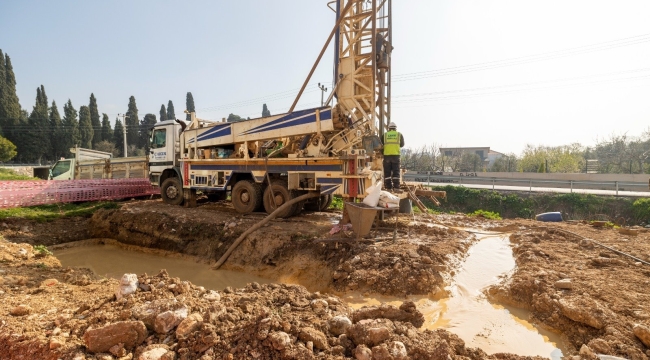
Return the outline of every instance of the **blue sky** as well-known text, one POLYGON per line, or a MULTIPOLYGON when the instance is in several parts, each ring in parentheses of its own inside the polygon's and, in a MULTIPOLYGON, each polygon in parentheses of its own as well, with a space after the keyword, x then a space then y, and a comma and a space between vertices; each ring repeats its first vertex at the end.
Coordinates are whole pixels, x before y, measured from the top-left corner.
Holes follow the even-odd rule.
MULTIPOLYGON (((526 143, 554 145, 578 142, 588 145, 613 133, 639 134, 650 126, 650 29, 648 1, 549 0, 541 1, 465 1, 461 0, 433 1, 400 0, 393 3, 393 119, 411 147, 434 143, 449 146, 489 146, 500 152, 519 152, 526 143)), ((150 112, 157 115, 161 104, 173 100, 178 118, 182 116, 187 90, 193 93, 199 118, 220 119, 231 113, 253 117, 260 116, 265 101, 272 113, 287 111, 333 26, 334 15, 322 0, 156 1, 0 1, 0 48, 12 57, 21 105, 31 111, 38 86, 44 84, 49 100, 56 100, 60 110, 69 98, 76 107, 87 104, 91 91, 96 95, 100 112, 108 113, 112 121, 127 109, 129 95, 135 96, 141 117, 150 112)), ((320 95, 316 82, 331 83, 332 53, 328 50, 298 108, 319 105, 320 95)))

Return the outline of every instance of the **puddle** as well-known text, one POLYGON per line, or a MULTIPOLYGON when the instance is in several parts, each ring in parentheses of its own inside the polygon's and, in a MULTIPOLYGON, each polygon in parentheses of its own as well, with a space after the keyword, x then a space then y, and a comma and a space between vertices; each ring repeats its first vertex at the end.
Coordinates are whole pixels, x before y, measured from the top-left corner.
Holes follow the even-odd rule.
POLYGON ((214 290, 221 290, 229 286, 234 288, 243 287, 248 283, 255 282, 262 284, 269 283, 273 281, 245 273, 223 270, 212 270, 208 265, 199 263, 189 259, 169 257, 124 249, 117 245, 90 245, 73 247, 54 251, 54 255, 60 260, 62 266, 90 268, 95 274, 112 278, 119 278, 125 273, 156 275, 162 269, 166 269, 170 277, 178 277, 182 279, 191 281, 193 284, 214 290))
MULTIPOLYGON (((449 287, 450 297, 437 301, 426 296, 409 297, 425 315, 425 323, 422 328, 427 329, 443 328, 458 335, 470 347, 478 347, 490 354, 506 352, 527 356, 540 356, 552 359, 561 359, 563 344, 559 335, 536 327, 527 321, 530 313, 526 310, 491 304, 482 293, 485 288, 498 282, 515 268, 515 263, 507 236, 477 235, 479 241, 469 249, 468 256, 452 280, 453 285, 449 287)), ((365 298, 357 293, 343 297, 351 307, 358 308, 368 305, 377 305, 382 302, 399 306, 404 299, 387 297, 365 298)))

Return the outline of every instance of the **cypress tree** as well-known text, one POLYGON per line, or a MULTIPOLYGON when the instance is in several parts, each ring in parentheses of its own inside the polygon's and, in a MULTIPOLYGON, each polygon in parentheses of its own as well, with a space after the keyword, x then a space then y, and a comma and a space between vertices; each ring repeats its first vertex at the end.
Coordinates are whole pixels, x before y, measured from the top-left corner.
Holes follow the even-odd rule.
POLYGON ((91 116, 90 111, 88 106, 82 105, 79 111, 79 130, 81 138, 81 147, 90 149, 92 145, 92 139, 94 134, 92 129, 91 116))
POLYGON ((140 124, 140 134, 139 132, 140 143, 139 147, 142 148, 148 149, 149 145, 149 130, 157 123, 155 114, 147 113, 144 117, 140 124))
POLYGON ((70 100, 64 105, 64 117, 62 121, 63 127, 65 134, 64 141, 63 141, 65 152, 65 157, 69 156, 69 149, 81 144, 81 138, 79 130, 78 114, 76 110, 70 100))
POLYGON ((92 143, 92 148, 94 149, 97 143, 101 142, 101 126, 100 117, 98 111, 96 99, 93 92, 91 93, 89 105, 91 124, 93 130, 92 143))
POLYGON ((62 120, 59 113, 58 108, 54 100, 50 109, 49 115, 50 131, 51 136, 52 155, 52 159, 55 160, 67 154, 67 150, 65 147, 65 130, 62 125, 62 120))
POLYGON ((164 104, 161 105, 160 114, 160 120, 161 122, 167 120, 167 112, 164 104))
POLYGON ((102 123, 101 128, 101 141, 106 141, 113 142, 113 132, 108 115, 105 113, 103 113, 102 123))
POLYGON ((5 62, 5 58, 3 53, 0 48, 0 133, 4 134, 4 130, 6 122, 6 112, 4 106, 4 92, 6 79, 5 62))
POLYGON ((115 144, 116 148, 118 151, 122 156, 126 156, 127 155, 123 153, 124 147, 124 128, 121 121, 117 117, 116 120, 113 135, 113 141, 115 144))
POLYGON ((52 136, 48 112, 48 102, 43 85, 37 89, 36 101, 28 120, 28 131, 24 131, 22 135, 22 145, 19 149, 23 155, 28 161, 40 163, 44 156, 47 157, 51 154, 51 144, 50 140, 52 136))
POLYGON ((187 92, 186 99, 186 111, 187 109, 188 113, 186 116, 186 120, 191 120, 191 116, 189 113, 194 112, 195 112, 195 106, 192 94, 190 93, 192 92, 187 92))
POLYGON ((263 106, 262 117, 266 117, 271 116, 271 112, 268 109, 267 105, 265 104, 263 104, 263 106))
POLYGON ((18 142, 17 141, 20 134, 20 126, 26 126, 26 120, 23 116, 16 90, 16 81, 9 55, 5 53, 5 64, 4 68, 5 74, 5 79, 2 90, 2 110, 5 123, 5 137, 18 146, 18 142))
POLYGON ((126 114, 127 116, 124 126, 125 126, 127 135, 127 145, 133 145, 138 146, 139 140, 139 126, 138 111, 135 99, 133 95, 129 99, 128 110, 126 114))
POLYGON ((173 104, 171 100, 168 101, 167 112, 167 119, 171 120, 175 120, 176 118, 176 117, 173 104))

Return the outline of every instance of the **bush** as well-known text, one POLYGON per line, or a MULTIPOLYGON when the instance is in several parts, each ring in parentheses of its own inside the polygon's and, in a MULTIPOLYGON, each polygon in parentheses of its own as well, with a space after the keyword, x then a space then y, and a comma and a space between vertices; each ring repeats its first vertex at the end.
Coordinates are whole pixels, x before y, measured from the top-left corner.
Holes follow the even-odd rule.
POLYGON ((635 201, 632 206, 633 211, 635 218, 635 223, 642 223, 646 224, 650 223, 650 198, 642 198, 635 201))
POLYGON ((470 214, 467 215, 472 216, 476 216, 494 220, 500 220, 502 219, 499 213, 481 210, 477 210, 470 214))

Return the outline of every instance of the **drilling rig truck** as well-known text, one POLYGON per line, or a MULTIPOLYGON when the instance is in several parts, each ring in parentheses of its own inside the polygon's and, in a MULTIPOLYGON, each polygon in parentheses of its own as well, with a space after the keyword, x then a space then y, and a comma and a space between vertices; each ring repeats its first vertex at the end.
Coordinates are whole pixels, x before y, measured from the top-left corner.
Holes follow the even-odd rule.
POLYGON ((236 211, 244 214, 262 210, 270 213, 286 202, 308 191, 319 191, 321 195, 311 202, 294 204, 279 215, 285 218, 300 213, 303 208, 317 210, 328 206, 334 194, 352 200, 365 197, 367 188, 382 178, 380 143, 379 139, 390 119, 390 104, 391 0, 337 0, 329 3, 328 7, 336 13, 336 24, 289 111, 282 114, 237 122, 212 122, 198 119, 192 111, 190 124, 177 120, 162 121, 153 127, 150 141, 149 176, 152 184, 160 186, 163 200, 170 204, 195 206, 197 190, 215 200, 226 199, 228 194, 236 211), (293 111, 300 97, 327 47, 334 40, 334 87, 324 107, 293 111))

